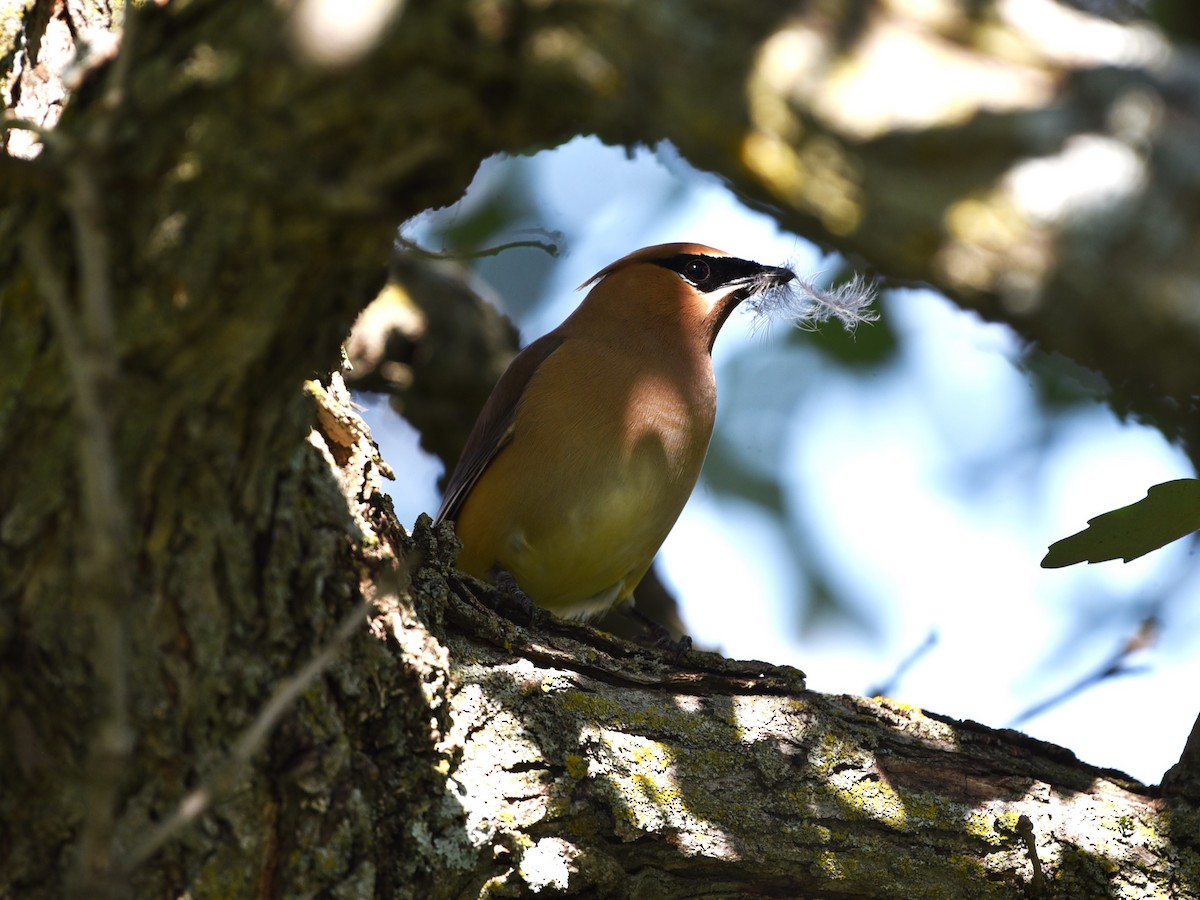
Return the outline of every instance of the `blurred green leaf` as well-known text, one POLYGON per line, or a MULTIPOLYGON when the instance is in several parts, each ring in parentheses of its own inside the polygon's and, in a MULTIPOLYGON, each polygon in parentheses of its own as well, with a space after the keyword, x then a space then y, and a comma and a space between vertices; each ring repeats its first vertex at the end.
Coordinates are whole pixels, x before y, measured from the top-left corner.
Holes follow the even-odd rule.
POLYGON ((767 476, 756 471, 742 460, 721 434, 716 434, 711 444, 704 465, 704 477, 711 489, 720 494, 749 501, 782 521, 784 514, 784 498, 782 488, 777 478, 767 476))
POLYGON ((843 591, 837 588, 831 577, 831 572, 822 570, 826 565, 819 555, 811 553, 805 548, 797 548, 797 570, 805 585, 804 602, 796 602, 795 634, 805 637, 812 636, 813 632, 824 627, 835 628, 849 628, 862 635, 877 639, 881 632, 880 620, 867 614, 857 605, 849 602, 843 591))
POLYGON ((1016 362, 1018 368, 1030 375, 1039 400, 1043 407, 1051 411, 1059 411, 1084 404, 1106 402, 1112 392, 1102 375, 1057 352, 1048 352, 1036 346, 1030 346, 1016 362))
POLYGON ((1143 500, 1089 519, 1087 529, 1052 544, 1040 565, 1045 568, 1058 568, 1086 561, 1090 563, 1120 558, 1128 562, 1200 528, 1200 479, 1180 479, 1152 486, 1143 500))

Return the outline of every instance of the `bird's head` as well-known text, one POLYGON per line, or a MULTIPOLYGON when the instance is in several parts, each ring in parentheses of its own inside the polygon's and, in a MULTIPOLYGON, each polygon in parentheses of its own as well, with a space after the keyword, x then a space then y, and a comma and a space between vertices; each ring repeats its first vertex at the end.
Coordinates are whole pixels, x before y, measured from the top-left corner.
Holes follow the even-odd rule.
POLYGON ((790 269, 770 266, 739 258, 707 246, 689 243, 670 243, 642 248, 608 265, 580 287, 594 285, 576 314, 593 323, 608 323, 627 330, 647 331, 671 325, 680 326, 710 351, 720 328, 736 306, 746 299, 786 284, 796 276, 790 269))

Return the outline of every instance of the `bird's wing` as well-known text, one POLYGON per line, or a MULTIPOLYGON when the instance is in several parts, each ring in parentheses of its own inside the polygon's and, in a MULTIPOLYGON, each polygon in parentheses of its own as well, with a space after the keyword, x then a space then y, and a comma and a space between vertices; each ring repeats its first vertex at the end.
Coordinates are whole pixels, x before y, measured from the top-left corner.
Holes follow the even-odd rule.
POLYGON ((538 368, 564 341, 563 335, 552 332, 533 342, 517 355, 501 377, 485 404, 469 436, 460 459, 449 480, 441 507, 435 519, 436 523, 456 518, 467 496, 489 464, 511 440, 520 400, 529 382, 538 368))

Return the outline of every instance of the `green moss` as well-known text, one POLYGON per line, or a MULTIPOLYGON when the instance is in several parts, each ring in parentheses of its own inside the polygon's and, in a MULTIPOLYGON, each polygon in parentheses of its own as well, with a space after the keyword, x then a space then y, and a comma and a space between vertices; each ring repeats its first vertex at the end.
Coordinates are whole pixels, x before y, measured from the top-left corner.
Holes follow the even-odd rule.
POLYGON ((961 878, 962 883, 970 883, 979 881, 985 878, 987 874, 987 868, 977 859, 969 855, 957 854, 951 856, 948 862, 950 866, 961 878))
POLYGON ((569 691, 558 695, 558 702, 565 711, 591 719, 602 714, 607 718, 613 716, 622 707, 597 695, 585 693, 581 691, 569 691))
POLYGON ((590 765, 586 757, 579 754, 572 754, 570 753, 566 755, 564 762, 567 773, 572 779, 579 780, 583 779, 588 773, 590 765))
POLYGON ((972 809, 960 820, 962 829, 967 836, 984 842, 994 847, 1004 846, 1010 842, 1009 836, 1015 832, 1019 815, 1016 811, 1008 810, 997 814, 984 810, 972 809))
POLYGON ((905 803, 899 794, 882 780, 871 778, 866 778, 845 789, 836 791, 835 796, 843 810, 848 813, 850 818, 870 819, 887 825, 898 830, 907 830, 909 823, 909 813, 905 803))
POLYGON ((821 875, 830 880, 842 880, 845 876, 842 866, 842 855, 829 851, 823 851, 818 854, 813 866, 821 875))

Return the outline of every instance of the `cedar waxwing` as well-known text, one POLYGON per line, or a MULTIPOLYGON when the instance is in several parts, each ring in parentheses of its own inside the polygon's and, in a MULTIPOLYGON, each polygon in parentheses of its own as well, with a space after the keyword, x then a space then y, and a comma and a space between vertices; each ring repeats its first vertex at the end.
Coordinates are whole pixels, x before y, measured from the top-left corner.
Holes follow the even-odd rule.
POLYGON ((741 301, 791 281, 794 272, 739 259, 703 245, 676 243, 643 248, 607 266, 581 286, 595 285, 580 305, 561 325, 523 350, 503 374, 480 414, 449 482, 437 521, 452 519, 463 546, 457 567, 473 576, 492 581, 504 570, 537 605, 569 618, 589 618, 629 599, 682 510, 697 481, 713 429, 717 397, 710 351, 722 324, 741 301))

